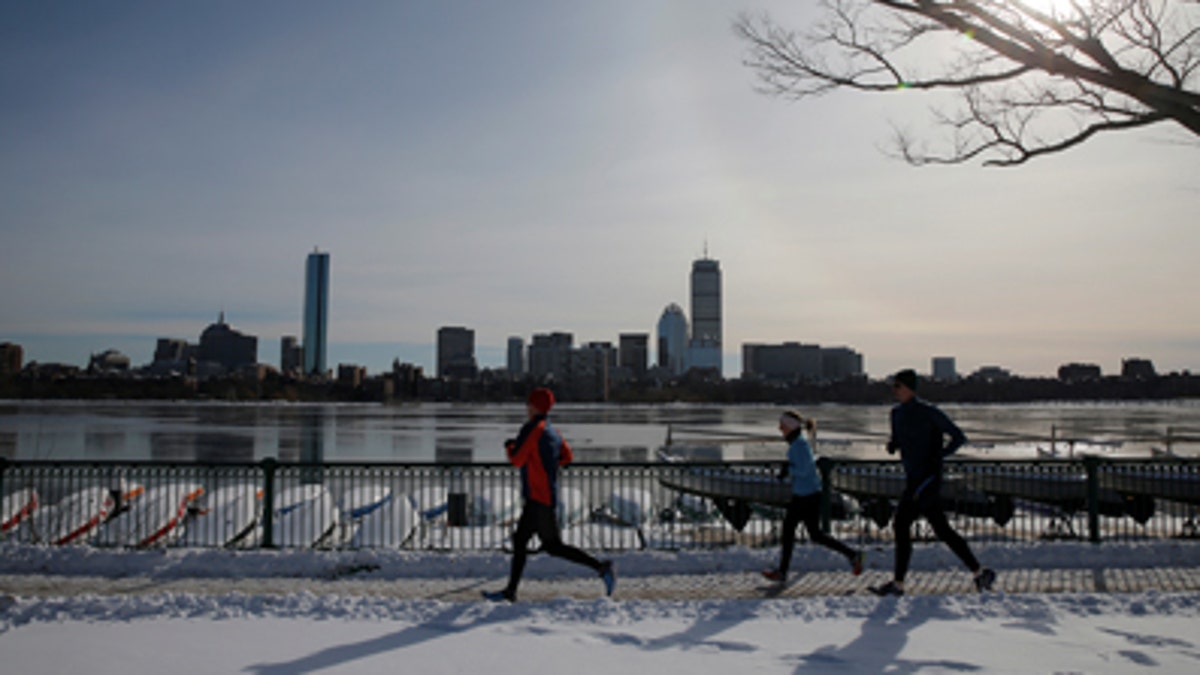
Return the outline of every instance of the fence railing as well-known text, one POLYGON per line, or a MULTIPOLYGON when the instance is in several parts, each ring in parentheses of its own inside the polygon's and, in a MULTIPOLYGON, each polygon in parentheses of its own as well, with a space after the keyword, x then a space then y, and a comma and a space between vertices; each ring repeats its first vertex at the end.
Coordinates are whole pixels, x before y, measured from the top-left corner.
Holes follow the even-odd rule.
MULTIPOLYGON (((0 461, 1 520, 4 539, 47 545, 84 544, 103 547, 386 548, 449 550, 504 549, 521 507, 519 474, 508 464, 281 463, 272 459, 243 464, 77 461, 0 461)), ((956 528, 970 540, 1001 542, 1054 539, 1104 541, 1197 536, 1200 513, 1200 459, 1166 458, 1130 460, 1087 456, 1077 460, 948 460, 941 490, 942 501, 956 528)), ((565 541, 595 550, 676 549, 778 545, 783 510, 790 496, 787 483, 778 480, 779 462, 666 463, 573 464, 562 471, 559 517, 565 541)), ((864 544, 891 540, 890 520, 905 480, 898 462, 823 458, 818 464, 824 479, 822 525, 840 538, 864 544)), ((918 525, 917 537, 932 536, 918 525)))

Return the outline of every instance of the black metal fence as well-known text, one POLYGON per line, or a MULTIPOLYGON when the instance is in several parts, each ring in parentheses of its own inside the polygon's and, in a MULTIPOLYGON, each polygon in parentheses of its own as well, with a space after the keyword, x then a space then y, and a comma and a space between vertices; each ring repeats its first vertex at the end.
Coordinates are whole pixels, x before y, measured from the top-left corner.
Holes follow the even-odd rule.
MULTIPOLYGON (((349 463, 297 464, 268 461, 240 464, 16 461, 0 459, 3 538, 45 545, 82 544, 105 547, 381 548, 471 550, 505 548, 521 506, 519 475, 510 465, 349 463)), ((1087 457, 1075 460, 951 460, 947 464, 940 497, 957 530, 973 541, 1008 542, 1060 538, 1104 541, 1197 536, 1200 511, 1200 460, 1175 458, 1134 460, 1087 457)), ((781 465, 775 462, 575 464, 562 470, 559 516, 565 541, 593 550, 676 549, 777 545, 783 511, 790 496, 788 485, 777 478, 781 465)), ((898 462, 823 459, 819 463, 824 480, 823 526, 838 537, 862 544, 891 540, 890 520, 905 483, 898 462)), ((918 524, 916 536, 931 536, 918 524)))

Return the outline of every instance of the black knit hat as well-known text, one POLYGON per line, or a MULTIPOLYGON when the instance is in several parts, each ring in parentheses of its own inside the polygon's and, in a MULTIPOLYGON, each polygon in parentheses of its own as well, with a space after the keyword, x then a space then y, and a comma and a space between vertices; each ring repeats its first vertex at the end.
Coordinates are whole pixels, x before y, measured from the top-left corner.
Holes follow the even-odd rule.
POLYGON ((915 391, 917 390, 918 382, 917 374, 911 369, 905 369, 896 373, 893 377, 893 384, 899 384, 903 385, 909 389, 915 391))

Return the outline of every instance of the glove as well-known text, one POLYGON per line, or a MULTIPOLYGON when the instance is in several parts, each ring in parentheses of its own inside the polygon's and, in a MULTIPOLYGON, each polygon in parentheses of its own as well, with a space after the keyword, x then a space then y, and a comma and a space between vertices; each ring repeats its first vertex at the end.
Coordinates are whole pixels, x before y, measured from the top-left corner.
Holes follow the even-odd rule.
POLYGON ((894 440, 889 440, 886 447, 888 454, 895 454, 899 449, 898 443, 894 440))
POLYGON ((504 446, 507 452, 511 454, 515 450, 516 446, 515 439, 505 439, 504 446))

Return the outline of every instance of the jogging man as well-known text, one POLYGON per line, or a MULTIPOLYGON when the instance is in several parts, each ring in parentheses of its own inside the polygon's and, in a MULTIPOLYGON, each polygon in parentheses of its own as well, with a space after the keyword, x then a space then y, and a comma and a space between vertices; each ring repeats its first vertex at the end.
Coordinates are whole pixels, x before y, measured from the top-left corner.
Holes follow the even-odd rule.
POLYGON ((547 416, 555 401, 552 390, 539 388, 530 393, 527 403, 528 421, 523 425, 516 440, 505 443, 509 461, 520 469, 524 507, 512 538, 513 554, 508 585, 500 591, 486 591, 482 593, 488 600, 515 602, 518 587, 526 561, 528 544, 534 533, 538 536, 545 553, 593 568, 603 580, 607 595, 611 595, 616 584, 612 561, 601 562, 583 551, 562 542, 556 514, 559 492, 559 468, 571 462, 573 457, 570 447, 549 423, 547 416))
POLYGON ((976 589, 982 592, 990 589, 995 581, 995 571, 981 566, 962 537, 952 529, 942 509, 940 493, 944 457, 953 453, 967 441, 965 435, 941 410, 916 396, 917 376, 914 370, 904 369, 895 374, 892 381, 894 397, 898 404, 891 409, 891 436, 887 448, 889 455, 899 451, 906 478, 906 486, 898 504, 894 519, 895 547, 894 579, 886 584, 869 589, 879 595, 904 595, 904 582, 912 553, 911 526, 918 516, 925 516, 938 539, 947 545, 973 574, 976 589), (950 443, 944 443, 948 435, 950 443))

